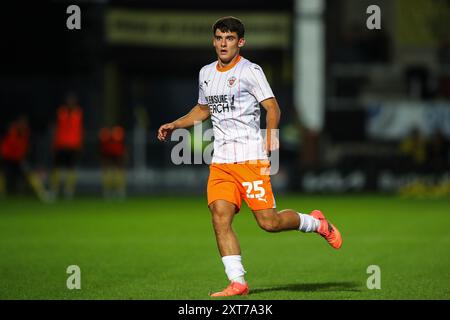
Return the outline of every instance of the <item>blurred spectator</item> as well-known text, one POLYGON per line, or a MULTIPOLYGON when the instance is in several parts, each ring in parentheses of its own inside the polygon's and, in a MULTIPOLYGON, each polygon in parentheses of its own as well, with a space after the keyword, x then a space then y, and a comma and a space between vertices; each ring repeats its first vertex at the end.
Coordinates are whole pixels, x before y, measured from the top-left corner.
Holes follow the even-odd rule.
POLYGON ((367 36, 363 40, 364 51, 364 55, 366 58, 366 62, 373 63, 388 63, 391 59, 391 41, 388 33, 383 29, 379 30, 369 31, 367 36))
POLYGON ((18 192, 20 183, 25 181, 23 168, 29 147, 29 129, 27 119, 21 116, 18 120, 14 121, 10 124, 6 133, 0 144, 0 152, 2 160, 3 175, 0 189, 4 189, 5 192, 13 194, 18 192))
POLYGON ((438 97, 442 99, 446 99, 450 100, 450 76, 446 75, 443 75, 439 77, 439 82, 438 87, 439 85, 438 92, 438 97))
POLYGON ((126 155, 125 138, 125 130, 120 126, 116 126, 111 128, 106 127, 102 128, 99 134, 102 172, 102 180, 103 194, 105 198, 118 198, 123 199, 126 194, 126 185, 125 162, 126 155))
POLYGON ((450 40, 446 38, 444 38, 439 42, 437 52, 438 60, 441 65, 445 65, 449 66, 450 64, 450 40))
POLYGON ((444 170, 448 167, 449 161, 448 157, 449 157, 450 148, 449 143, 441 130, 436 130, 431 137, 429 142, 427 146, 427 162, 430 167, 434 170, 444 170))
POLYGON ((58 197, 59 193, 61 180, 64 180, 64 195, 68 200, 74 196, 76 185, 76 172, 75 167, 79 158, 82 149, 83 131, 83 113, 81 108, 78 104, 77 97, 73 94, 69 94, 65 104, 60 106, 57 110, 57 116, 53 142, 54 154, 54 166, 51 179, 51 190, 54 197, 58 197))
POLYGON ((372 30, 372 31, 361 29, 360 23, 356 22, 343 31, 337 44, 335 62, 352 64, 365 63, 384 63, 390 61, 391 51, 391 41, 387 32, 383 30, 372 30))
POLYGON ((364 50, 363 49, 360 28, 358 25, 353 25, 353 26, 343 31, 339 38, 341 39, 337 43, 336 54, 335 58, 336 62, 343 63, 361 63, 365 62, 364 50))
POLYGON ((432 81, 432 75, 429 69, 426 65, 409 65, 405 71, 405 75, 407 91, 409 97, 415 99, 420 100, 433 98, 436 90, 433 88, 432 81))
POLYGON ((406 156, 410 164, 411 164, 415 167, 421 167, 425 163, 426 157, 426 141, 418 128, 414 128, 408 136, 401 142, 400 149, 402 153, 406 156))

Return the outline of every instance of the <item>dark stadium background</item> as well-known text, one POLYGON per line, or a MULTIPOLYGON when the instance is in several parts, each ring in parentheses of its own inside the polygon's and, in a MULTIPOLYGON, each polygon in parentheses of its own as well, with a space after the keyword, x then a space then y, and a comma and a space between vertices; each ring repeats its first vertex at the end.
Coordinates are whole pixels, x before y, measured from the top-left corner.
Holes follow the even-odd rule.
MULTIPOLYGON (((442 246, 427 253, 443 259, 417 266, 425 261, 419 252, 401 258, 411 265, 411 279, 425 279, 424 270, 443 275, 429 280, 434 284, 420 297, 423 287, 420 284, 400 289, 398 282, 380 298, 448 298, 448 257, 443 254, 449 243, 443 229, 447 224, 450 197, 450 2, 448 0, 324 0, 324 11, 319 17, 295 14, 295 1, 119 1, 119 0, 17 2, 1 4, 0 137, 4 135, 10 122, 22 115, 26 116, 31 130, 30 151, 25 161, 47 189, 52 166, 51 142, 57 107, 63 103, 67 92, 76 92, 84 112, 85 143, 78 167, 78 182, 75 198, 71 201, 59 200, 52 204, 40 204, 24 178, 19 193, 0 197, 0 215, 3 220, 5 242, 0 245, 3 255, 22 251, 31 263, 33 245, 17 248, 9 244, 26 230, 31 243, 45 237, 46 229, 57 231, 60 224, 70 227, 69 220, 76 216, 73 226, 85 230, 93 239, 86 247, 99 245, 87 229, 90 222, 114 238, 122 223, 144 234, 148 231, 122 219, 120 214, 130 213, 129 219, 137 219, 141 212, 170 210, 172 202, 182 201, 174 206, 183 211, 183 202, 190 215, 195 212, 206 216, 201 227, 208 229, 209 217, 205 203, 208 165, 174 165, 169 158, 174 142, 162 143, 156 140, 158 126, 186 114, 198 99, 197 77, 200 67, 216 59, 212 45, 192 46, 173 43, 167 46, 148 43, 109 42, 107 21, 109 11, 134 10, 144 13, 161 12, 165 15, 202 14, 208 27, 225 14, 279 14, 289 24, 281 36, 288 37, 287 45, 252 47, 250 39, 241 55, 262 66, 282 109, 280 131, 280 172, 271 178, 279 204, 313 209, 324 205, 337 223, 347 221, 347 239, 365 244, 361 230, 374 233, 367 241, 392 236, 408 219, 407 230, 425 234, 409 237, 396 249, 406 254, 406 248, 429 248, 430 242, 442 246), (296 104, 294 80, 309 75, 295 74, 296 19, 312 20, 323 23, 323 127, 319 131, 307 128, 296 104), (129 154, 126 169, 128 199, 115 205, 102 199, 101 171, 98 151, 98 133, 103 126, 123 125, 129 154), (81 8, 81 30, 67 30, 67 5, 76 4, 81 8), (366 23, 368 5, 378 5, 381 10, 381 30, 368 30, 366 23), (391 221, 397 226, 389 226, 390 216, 379 217, 379 213, 399 213, 391 221), (415 141, 410 133, 417 127, 422 142, 415 141), (109 212, 114 216, 104 227, 101 222, 109 212), (53 217, 51 220, 29 215, 34 212, 53 217), (62 223, 60 212, 68 211, 68 220, 62 223), (424 151, 425 159, 417 159, 416 151, 424 151), (77 216, 92 209, 93 216, 77 216), (32 230, 40 230, 34 240, 32 230), (102 215, 96 220, 96 207, 102 215), (413 143, 409 151, 404 146, 413 143)), ((290 298, 321 298, 310 293, 317 289, 326 299, 378 298, 375 294, 365 296, 364 282, 356 290, 349 280, 355 271, 349 264, 347 282, 327 285, 289 287, 285 290, 301 291, 290 298), (345 291, 342 295, 334 295, 333 289, 345 291), (364 291, 353 296, 347 291, 364 291), (312 295, 302 296, 303 290, 312 295)), ((33 292, 22 291, 19 286, 10 291, 0 289, 0 298, 122 298, 120 290, 115 295, 103 292, 74 296, 51 287, 33 292)), ((23 270, 23 260, 13 258, 0 269, 5 279, 20 279, 14 270, 23 270)), ((220 281, 221 269, 209 233, 211 263, 220 281)), ((151 295, 150 298, 183 298, 184 291, 151 295)), ((357 266, 363 273, 369 263, 369 251, 359 247, 356 251, 368 258, 357 266)), ((49 257, 47 261, 58 261, 55 270, 71 259, 49 257)), ((260 290, 263 299, 271 299, 271 290, 260 290)), ((379 258, 396 267, 391 256, 379 258)), ((162 223, 172 223, 170 214, 161 218, 162 223)), ((379 244, 376 252, 386 253, 386 246, 379 244)), ((155 229, 154 221, 147 216, 144 220, 155 229)), ((82 261, 89 261, 89 257, 77 255, 82 261)), ((64 243, 61 233, 54 237, 64 243)), ((392 273, 386 279, 398 279, 392 273)), ((201 292, 191 297, 201 299, 201 292)), ((134 296, 146 299, 141 292, 134 296)), ((123 233, 117 239, 128 239, 123 233)), ((264 127, 264 111, 260 121, 264 127)))
MULTIPOLYGON (((417 1, 326 1, 322 19, 324 23, 324 97, 323 130, 313 132, 304 126, 295 105, 293 78, 302 76, 293 74, 294 36, 294 1, 260 2, 233 2, 234 11, 241 12, 284 13, 292 26, 287 30, 290 41, 286 47, 244 49, 243 55, 264 67, 282 109, 281 130, 281 167, 284 179, 278 178, 281 190, 300 190, 317 192, 368 191, 395 192, 414 180, 411 176, 421 173, 416 180, 427 179, 435 184, 448 169, 449 110, 449 72, 448 13, 428 12, 433 5, 448 9, 448 2, 442 1, 427 5, 417 1), (369 132, 368 123, 373 107, 406 104, 430 109, 430 114, 442 121, 421 127, 422 135, 431 142, 434 130, 441 128, 447 140, 440 155, 443 165, 432 166, 430 156, 422 163, 414 164, 412 156, 401 152, 400 145, 410 132, 392 137, 379 137, 369 132), (382 30, 368 30, 365 25, 369 15, 364 10, 371 4, 378 4, 381 10, 382 30), (403 25, 410 26, 410 33, 425 34, 425 38, 408 45, 403 25), (303 178, 309 171, 322 187, 307 188, 303 178), (381 183, 391 177, 381 177, 381 171, 393 173, 391 178, 403 182, 381 183), (363 176, 364 183, 351 184, 352 176, 363 176), (442 107, 437 111, 431 110, 436 103, 442 107), (425 18, 420 18, 420 8, 424 9, 425 18)), ((162 46, 141 43, 133 44, 107 42, 106 16, 111 9, 193 13, 211 13, 209 25, 224 11, 222 3, 198 1, 82 1, 77 4, 81 7, 82 30, 69 30, 64 26, 68 15, 65 11, 70 2, 62 1, 47 2, 18 6, 4 19, 2 71, 0 90, 1 115, 0 128, 4 132, 9 121, 22 114, 28 117, 32 129, 31 150, 28 159, 31 166, 45 172, 53 166, 50 152, 51 126, 55 120, 55 109, 64 102, 66 92, 76 92, 85 115, 84 123, 86 131, 85 146, 80 165, 81 172, 98 169, 97 134, 102 125, 122 124, 126 129, 129 154, 128 168, 132 173, 139 165, 151 169, 184 170, 170 164, 169 158, 171 145, 156 142, 156 131, 159 125, 184 114, 196 103, 198 69, 215 58, 212 47, 180 45, 162 46), (145 140, 143 145, 135 144, 132 139, 139 121, 145 121, 145 140), (144 155, 134 149, 144 150, 144 155)), ((142 185, 129 175, 129 192, 150 192, 161 187, 155 184, 148 186, 142 185)), ((86 181, 81 173, 78 193, 98 192, 100 185, 94 181, 86 181)), ((206 166, 192 166, 184 169, 206 171, 206 166)), ((202 190, 201 185, 192 181, 192 189, 202 190)), ((378 131, 384 130, 379 123, 378 131)), ((261 118, 264 127, 264 113, 261 118)))

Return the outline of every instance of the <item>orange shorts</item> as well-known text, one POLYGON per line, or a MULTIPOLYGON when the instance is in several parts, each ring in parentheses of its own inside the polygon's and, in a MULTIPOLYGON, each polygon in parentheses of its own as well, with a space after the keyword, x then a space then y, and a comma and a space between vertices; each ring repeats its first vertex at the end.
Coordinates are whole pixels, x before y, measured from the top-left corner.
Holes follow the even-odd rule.
POLYGON ((249 161, 242 163, 221 164, 213 163, 210 166, 210 172, 207 189, 208 201, 208 205, 215 201, 220 199, 229 201, 237 206, 237 212, 240 210, 242 199, 244 199, 251 210, 262 210, 276 207, 275 199, 273 195, 269 172, 270 172, 270 163, 267 161, 249 161))

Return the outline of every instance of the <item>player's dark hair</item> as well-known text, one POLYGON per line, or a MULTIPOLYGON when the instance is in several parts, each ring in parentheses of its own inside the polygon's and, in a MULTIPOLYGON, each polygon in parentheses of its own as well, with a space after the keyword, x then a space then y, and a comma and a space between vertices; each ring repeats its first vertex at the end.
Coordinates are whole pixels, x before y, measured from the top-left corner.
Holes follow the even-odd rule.
POLYGON ((218 29, 222 32, 236 32, 238 36, 239 39, 243 38, 245 33, 245 29, 244 25, 240 19, 230 16, 226 16, 228 17, 219 18, 221 19, 217 20, 213 26, 212 30, 214 36, 217 29, 218 29))

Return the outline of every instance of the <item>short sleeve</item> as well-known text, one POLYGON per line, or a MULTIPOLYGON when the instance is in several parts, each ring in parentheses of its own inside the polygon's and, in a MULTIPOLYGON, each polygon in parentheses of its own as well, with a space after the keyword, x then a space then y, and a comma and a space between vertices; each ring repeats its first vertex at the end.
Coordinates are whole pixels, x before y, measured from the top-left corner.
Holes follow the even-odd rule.
POLYGON ((206 98, 204 90, 203 79, 202 74, 202 70, 200 70, 199 75, 199 81, 198 85, 199 91, 198 104, 205 105, 207 105, 208 104, 206 98))
POLYGON ((274 97, 274 95, 270 86, 262 69, 259 65, 255 64, 250 64, 247 71, 247 75, 250 93, 256 98, 258 102, 274 97))

